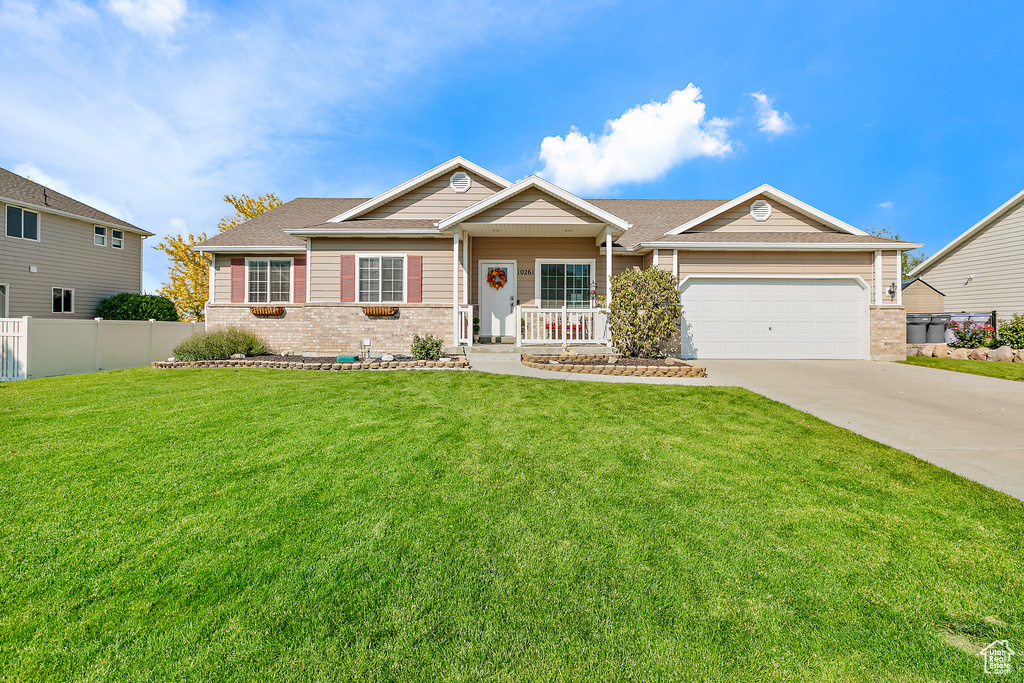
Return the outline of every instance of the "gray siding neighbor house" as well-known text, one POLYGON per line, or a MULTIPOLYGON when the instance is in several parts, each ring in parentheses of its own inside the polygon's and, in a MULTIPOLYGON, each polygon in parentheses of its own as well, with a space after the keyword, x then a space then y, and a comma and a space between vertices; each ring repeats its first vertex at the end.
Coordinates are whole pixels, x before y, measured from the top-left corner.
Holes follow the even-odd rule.
POLYGON ((143 239, 152 233, 4 169, 0 168, 0 206, 3 229, 0 242, 0 317, 93 318, 99 300, 121 292, 139 292, 142 288, 143 239))
POLYGON ((945 295, 945 312, 982 312, 995 310, 1001 320, 1017 313, 1024 314, 1024 191, 1022 191, 952 241, 910 273, 911 277, 922 278, 945 295))

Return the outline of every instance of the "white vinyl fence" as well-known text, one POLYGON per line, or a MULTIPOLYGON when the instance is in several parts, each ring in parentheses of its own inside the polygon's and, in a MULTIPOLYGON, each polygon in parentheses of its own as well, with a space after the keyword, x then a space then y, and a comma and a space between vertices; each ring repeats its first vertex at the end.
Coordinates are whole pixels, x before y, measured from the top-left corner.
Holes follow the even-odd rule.
POLYGON ((25 317, 21 318, 0 318, 0 381, 33 378, 144 366, 171 356, 173 347, 183 338, 204 328, 203 323, 148 321, 69 320, 25 317))

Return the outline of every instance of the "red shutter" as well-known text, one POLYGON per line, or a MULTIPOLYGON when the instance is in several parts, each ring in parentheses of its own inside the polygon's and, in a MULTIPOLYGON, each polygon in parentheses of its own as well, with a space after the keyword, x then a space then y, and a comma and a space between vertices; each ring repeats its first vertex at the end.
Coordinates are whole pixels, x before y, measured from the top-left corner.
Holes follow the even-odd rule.
POLYGON ((294 286, 293 303, 304 303, 306 300, 306 294, 307 262, 306 258, 294 258, 294 286))
POLYGON ((341 302, 355 302, 356 298, 356 285, 355 281, 356 275, 355 255, 341 255, 341 278, 340 282, 341 288, 341 302))
POLYGON ((231 258, 230 262, 231 266, 231 303, 244 303, 245 299, 245 258, 231 258))
POLYGON ((422 256, 416 255, 409 255, 408 260, 407 291, 407 303, 422 303, 422 256))

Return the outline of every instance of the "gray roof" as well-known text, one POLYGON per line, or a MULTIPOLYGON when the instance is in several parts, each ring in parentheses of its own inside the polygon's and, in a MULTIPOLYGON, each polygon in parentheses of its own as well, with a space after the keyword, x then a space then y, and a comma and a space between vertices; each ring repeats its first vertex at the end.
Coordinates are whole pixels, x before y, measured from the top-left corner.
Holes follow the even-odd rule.
POLYGON ((325 232, 335 232, 341 235, 368 230, 415 230, 436 232, 438 236, 444 235, 435 225, 436 221, 431 219, 403 219, 386 218, 382 219, 356 219, 339 222, 330 222, 307 226, 303 226, 304 229, 315 230, 325 232))
POLYGON ((731 200, 707 199, 627 199, 610 198, 606 199, 588 199, 587 201, 602 209, 631 223, 633 227, 626 231, 616 242, 624 247, 631 248, 640 243, 654 241, 664 236, 666 232, 706 213, 731 200))
POLYGON ((674 243, 767 243, 864 244, 879 245, 885 248, 911 247, 914 243, 869 235, 858 235, 835 232, 742 232, 717 231, 713 232, 687 232, 676 235, 666 235, 656 240, 674 243))
POLYGON ((0 197, 16 202, 42 207, 46 207, 91 221, 95 221, 117 225, 148 235, 153 234, 123 220, 101 211, 5 169, 0 168, 0 197))
POLYGON ((305 248, 305 240, 285 234, 284 229, 295 229, 323 224, 332 218, 366 201, 361 198, 297 198, 238 226, 210 238, 197 246, 214 251, 218 248, 262 247, 305 248))

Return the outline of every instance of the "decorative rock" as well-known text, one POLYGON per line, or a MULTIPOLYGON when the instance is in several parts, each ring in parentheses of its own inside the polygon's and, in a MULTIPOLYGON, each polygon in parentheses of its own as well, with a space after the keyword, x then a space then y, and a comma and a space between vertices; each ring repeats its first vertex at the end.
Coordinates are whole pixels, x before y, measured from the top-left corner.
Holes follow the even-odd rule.
POLYGON ((986 347, 979 347, 979 348, 968 350, 968 359, 973 360, 986 360, 988 355, 989 349, 986 347))
POLYGON ((927 344, 920 348, 920 355, 923 357, 933 357, 935 345, 931 344, 927 344))
POLYGON ((246 358, 245 354, 241 353, 230 354, 230 359, 235 360, 243 360, 246 358))
POLYGON ((938 358, 947 358, 949 355, 949 346, 946 344, 937 344, 934 348, 933 353, 933 357, 938 358))
POLYGON ((953 359, 962 360, 967 360, 969 355, 969 350, 964 348, 952 348, 949 354, 949 358, 953 359))
POLYGON ((1013 362, 1024 362, 1024 349, 1020 350, 1017 350, 1014 355, 1013 362))
POLYGON ((381 357, 381 361, 386 362, 390 362, 395 360, 394 356, 390 354, 383 354, 381 357))
POLYGON ((914 357, 919 356, 920 350, 918 347, 908 346, 906 349, 906 357, 914 357))
POLYGON ((167 362, 172 363, 176 361, 176 358, 173 356, 167 358, 167 362))
POLYGON ((991 361, 1012 362, 1015 354, 1013 349, 1009 346, 1002 346, 995 349, 990 350, 988 354, 987 360, 991 361))

